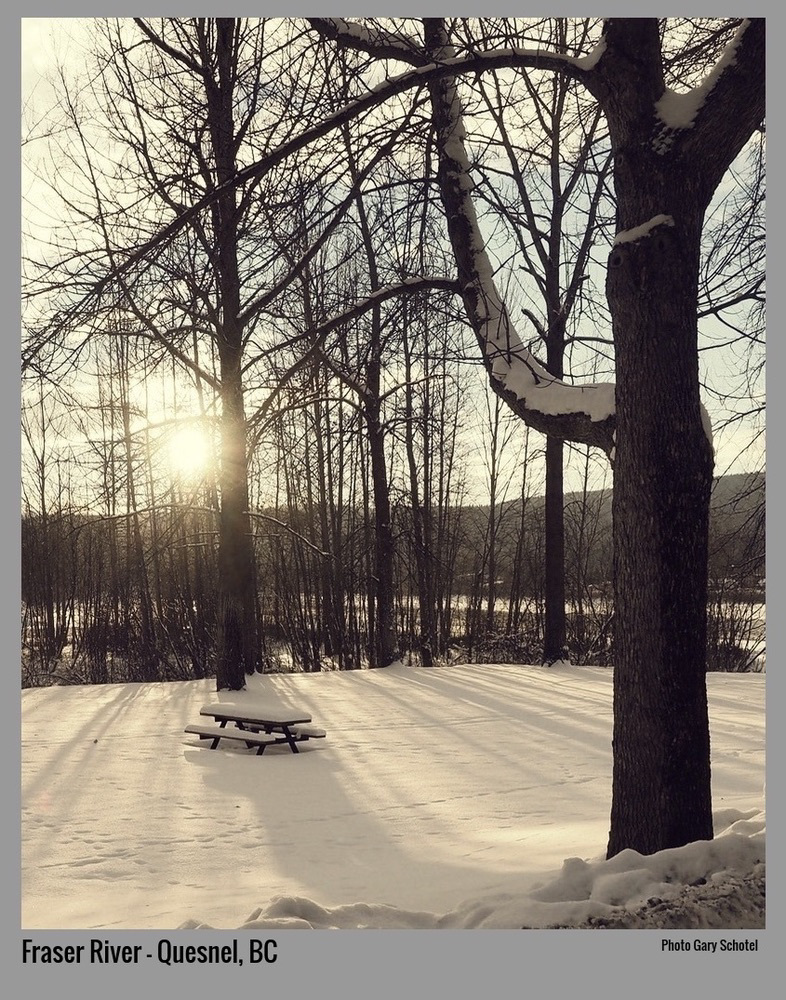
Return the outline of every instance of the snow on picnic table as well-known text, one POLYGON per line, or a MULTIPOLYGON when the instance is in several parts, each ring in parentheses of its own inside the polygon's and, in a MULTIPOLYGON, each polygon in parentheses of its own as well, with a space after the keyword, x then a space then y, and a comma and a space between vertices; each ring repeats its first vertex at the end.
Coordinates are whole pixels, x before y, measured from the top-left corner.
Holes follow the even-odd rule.
POLYGON ((764 675, 709 674, 716 840, 645 858, 631 851, 605 862, 611 780, 611 669, 470 665, 425 669, 398 665, 378 671, 253 676, 246 692, 216 694, 213 681, 31 689, 22 692, 22 926, 27 929, 103 928, 412 927, 672 926, 663 918, 641 915, 650 900, 679 904, 686 926, 762 927, 764 838, 764 675), (261 758, 241 747, 213 750, 183 732, 205 702, 288 705, 308 712, 328 738, 303 744, 298 755, 285 746, 268 749, 261 758))

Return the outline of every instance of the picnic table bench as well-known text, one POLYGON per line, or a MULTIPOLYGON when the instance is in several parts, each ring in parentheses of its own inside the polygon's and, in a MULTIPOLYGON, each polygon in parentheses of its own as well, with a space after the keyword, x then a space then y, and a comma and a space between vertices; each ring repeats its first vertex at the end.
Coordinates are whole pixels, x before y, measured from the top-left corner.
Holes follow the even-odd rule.
POLYGON ((255 747, 258 755, 262 755, 267 746, 288 744, 293 753, 299 753, 298 743, 306 740, 326 737, 325 731, 311 725, 311 716, 293 709, 243 708, 228 704, 216 703, 202 706, 200 715, 213 718, 218 725, 199 724, 186 726, 185 732, 197 736, 202 740, 211 739, 210 749, 216 749, 222 739, 244 742, 249 749, 255 747))

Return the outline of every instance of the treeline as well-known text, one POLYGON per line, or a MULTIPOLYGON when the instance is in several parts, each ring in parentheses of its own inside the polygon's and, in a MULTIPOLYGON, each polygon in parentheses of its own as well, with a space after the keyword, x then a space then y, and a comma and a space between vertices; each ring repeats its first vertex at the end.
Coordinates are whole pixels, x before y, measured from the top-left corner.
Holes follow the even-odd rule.
MULTIPOLYGON (((163 504, 111 516, 89 516, 63 507, 22 519, 23 685, 201 678, 214 675, 219 623, 217 509, 211 509, 209 488, 188 502, 163 504)), ((436 505, 415 508, 402 493, 391 503, 395 629, 399 655, 431 663, 450 661, 540 662, 544 621, 544 498, 524 495, 487 507, 451 504, 449 494, 438 495, 436 505)), ((303 502, 259 509, 252 518, 260 644, 258 671, 354 669, 372 662, 375 600, 373 510, 357 496, 338 507, 331 480, 317 479, 308 459, 280 463, 300 478, 286 482, 288 495, 303 502)), ((749 670, 755 666, 764 625, 757 606, 763 599, 764 476, 728 476, 717 481, 713 502, 709 668, 749 670)), ((604 665, 613 663, 610 490, 587 490, 565 496, 568 655, 574 663, 604 665)))

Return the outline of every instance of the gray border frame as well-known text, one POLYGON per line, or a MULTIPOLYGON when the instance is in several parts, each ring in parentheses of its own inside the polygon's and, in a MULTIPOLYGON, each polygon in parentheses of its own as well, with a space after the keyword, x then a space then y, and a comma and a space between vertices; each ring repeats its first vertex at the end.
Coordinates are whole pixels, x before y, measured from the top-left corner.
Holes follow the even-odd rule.
MULTIPOLYGON (((282 932, 20 931, 19 715, 4 729, 12 743, 4 762, 3 848, 14 891, 4 893, 0 939, 5 969, 29 996, 38 997, 55 990, 84 997, 136 996, 147 987, 152 992, 171 987, 199 998, 234 987, 259 989, 264 995, 279 985, 296 992, 337 989, 346 998, 373 996, 374 1000, 405 996, 477 997, 498 989, 519 997, 535 991, 560 998, 585 989, 611 997, 640 996, 689 995, 695 985, 723 998, 758 988, 770 980, 758 976, 775 971, 783 928, 782 865, 777 850, 769 868, 767 930, 753 934, 759 941, 758 953, 738 955, 661 954, 661 932, 503 931, 345 931, 338 934, 282 932), (151 954, 162 937, 180 944, 225 944, 234 937, 242 943, 249 937, 276 937, 279 957, 275 965, 234 967, 178 966, 169 969, 152 959, 135 966, 66 965, 22 966, 22 938, 29 937, 37 944, 86 944, 93 936, 117 944, 139 944, 151 954)), ((8 321, 2 343, 2 411, 7 433, 2 454, 19 469, 18 311, 19 160, 5 158, 4 230, 14 242, 1 273, 8 321)), ((3 700, 4 714, 17 704, 19 629, 19 494, 14 473, 3 476, 2 505, 10 530, 6 536, 0 610, 7 660, 4 673, 9 695, 3 700)), ((18 136, 19 80, 19 19, 23 16, 94 16, 135 14, 115 0, 98 4, 85 0, 63 6, 48 0, 29 9, 15 2, 3 8, 2 61, 7 135, 18 136)), ((773 515, 768 520, 770 587, 776 612, 769 617, 770 646, 784 649, 778 602, 783 584, 783 528, 773 515)), ((245 2, 236 13, 267 16, 323 13, 357 15, 356 4, 294 4, 273 0, 258 11, 245 2)), ((769 150, 771 163, 781 161, 783 136, 777 95, 783 69, 773 57, 768 70, 769 92, 775 95, 775 134, 769 150)), ((770 199, 770 252, 781 262, 782 195, 775 189, 770 199)), ((782 787, 769 782, 770 845, 777 845, 781 832, 782 787)), ((373 2, 363 5, 363 14, 424 15, 422 5, 373 2)), ((428 3, 429 14, 478 15, 479 3, 428 3)), ((778 510, 783 474, 777 452, 769 470, 770 510, 778 510)), ((544 6, 505 0, 492 12, 496 15, 542 14, 544 6)), ((216 6, 170 0, 166 14, 214 14, 216 6)), ((776 674, 767 683, 770 702, 782 706, 783 670, 772 656, 776 674)), ((769 54, 773 56, 784 18, 773 9, 768 15, 769 54)), ((778 374, 783 348, 775 341, 768 353, 768 372, 778 374)), ((733 10, 719 11, 705 0, 691 4, 693 14, 740 14, 733 10)), ((631 13, 629 4, 607 1, 603 15, 631 13)), ((589 13, 573 0, 567 0, 559 14, 581 16, 589 13)), ((780 739, 777 730, 768 740, 768 757, 777 761, 780 739)), ((769 313, 778 315, 781 294, 776 284, 769 313)), ((776 392, 774 400, 776 427, 781 403, 776 392)))

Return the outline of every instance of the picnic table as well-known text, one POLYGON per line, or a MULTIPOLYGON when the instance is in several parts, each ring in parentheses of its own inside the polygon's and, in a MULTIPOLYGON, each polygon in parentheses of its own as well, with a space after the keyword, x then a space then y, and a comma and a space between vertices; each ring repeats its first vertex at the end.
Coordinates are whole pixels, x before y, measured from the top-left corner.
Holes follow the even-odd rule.
POLYGON ((245 742, 249 749, 256 747, 257 755, 262 755, 267 746, 288 744, 293 753, 299 753, 298 743, 326 736, 325 730, 309 725, 313 719, 309 714, 287 707, 242 707, 226 703, 215 703, 202 706, 200 715, 212 718, 218 725, 199 724, 186 726, 185 732, 197 736, 202 740, 211 740, 210 749, 216 749, 222 739, 245 742))

